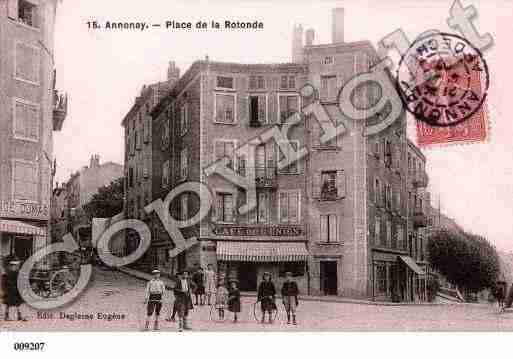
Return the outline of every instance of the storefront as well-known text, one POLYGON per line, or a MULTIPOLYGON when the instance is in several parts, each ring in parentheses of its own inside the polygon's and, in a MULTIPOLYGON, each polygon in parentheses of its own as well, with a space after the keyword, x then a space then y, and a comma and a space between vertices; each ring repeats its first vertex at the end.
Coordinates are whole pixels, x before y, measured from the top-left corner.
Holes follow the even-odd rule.
POLYGON ((28 223, 16 220, 0 219, 0 246, 1 270, 3 273, 5 261, 15 258, 22 261, 22 262, 26 260, 38 249, 42 248, 46 243, 46 228, 41 227, 28 223))
POLYGON ((228 278, 237 278, 241 291, 256 291, 258 284, 262 280, 264 272, 270 272, 277 291, 282 287, 286 271, 292 272, 294 280, 298 283, 298 286, 301 293, 307 293, 308 287, 308 270, 307 265, 308 253, 305 242, 250 241, 218 241, 216 251, 219 270, 227 272, 228 278))
POLYGON ((373 300, 378 301, 411 302, 421 302, 427 300, 426 291, 426 272, 409 256, 390 253, 373 252, 372 278, 373 300))

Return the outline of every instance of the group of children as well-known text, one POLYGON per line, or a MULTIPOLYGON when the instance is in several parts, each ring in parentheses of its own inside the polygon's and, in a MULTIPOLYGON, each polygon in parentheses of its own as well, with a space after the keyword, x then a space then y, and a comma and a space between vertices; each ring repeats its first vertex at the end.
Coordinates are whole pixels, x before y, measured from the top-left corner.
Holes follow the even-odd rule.
MULTIPOLYGON (((211 288, 207 297, 210 305, 210 294, 215 298, 214 306, 220 320, 225 320, 225 310, 233 312, 233 322, 236 323, 241 309, 240 293, 237 280, 226 280, 224 276, 216 278, 217 286, 214 294, 211 288)), ((173 291, 175 297, 172 316, 167 320, 174 321, 177 313, 179 318, 179 331, 191 329, 187 323, 188 311, 193 308, 192 295, 197 293, 194 288, 196 284, 194 280, 190 280, 187 271, 178 272, 173 291)), ((151 316, 155 314, 154 330, 158 330, 158 322, 166 287, 160 277, 160 271, 154 269, 153 278, 147 283, 145 301, 147 305, 147 315, 145 329, 148 330, 151 316)), ((265 320, 265 314, 269 313, 269 324, 273 321, 273 312, 277 310, 275 299, 276 291, 270 273, 266 272, 258 288, 258 300, 261 306, 263 324, 265 320)), ((292 280, 292 273, 288 271, 281 291, 283 304, 287 313, 287 324, 292 323, 296 326, 296 308, 298 304, 298 290, 297 283, 292 280)))

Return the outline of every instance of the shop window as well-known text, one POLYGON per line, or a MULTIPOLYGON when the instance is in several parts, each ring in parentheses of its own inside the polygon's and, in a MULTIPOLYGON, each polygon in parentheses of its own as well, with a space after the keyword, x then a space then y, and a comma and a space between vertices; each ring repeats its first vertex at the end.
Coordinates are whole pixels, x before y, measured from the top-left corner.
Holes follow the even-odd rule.
POLYGON ((214 121, 218 123, 227 124, 233 124, 235 121, 235 94, 215 94, 214 109, 215 107, 215 117, 214 121))
POLYGON ((334 214, 330 214, 326 215, 320 215, 320 238, 321 242, 328 243, 334 243, 338 242, 338 225, 337 216, 334 214))
POLYGON ((286 272, 291 272, 293 277, 301 277, 305 275, 305 263, 303 262, 280 262, 279 267, 279 276, 281 277, 285 277, 286 272))
POLYGON ((375 263, 375 295, 386 295, 387 293, 387 274, 386 265, 387 264, 378 262, 379 263, 375 263))

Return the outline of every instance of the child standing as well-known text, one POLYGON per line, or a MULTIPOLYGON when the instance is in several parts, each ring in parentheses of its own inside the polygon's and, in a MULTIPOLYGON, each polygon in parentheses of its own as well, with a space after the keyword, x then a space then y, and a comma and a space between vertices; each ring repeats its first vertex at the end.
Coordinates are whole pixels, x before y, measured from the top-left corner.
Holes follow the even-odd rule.
POLYGON ((227 304, 228 298, 228 291, 224 285, 224 283, 220 282, 219 284, 218 282, 218 287, 216 293, 216 309, 218 310, 219 316, 220 319, 224 319, 224 312, 227 304))
POLYGON ((287 324, 290 324, 291 314, 292 316, 293 324, 297 326, 296 317, 296 309, 299 303, 298 298, 299 292, 297 284, 292 278, 292 272, 286 272, 286 278, 281 291, 284 306, 287 313, 287 324))
POLYGON ((166 290, 166 288, 164 284, 160 278, 160 270, 153 270, 152 273, 153 277, 148 283, 146 287, 145 296, 145 301, 147 305, 147 316, 146 320, 145 329, 148 330, 151 316, 155 313, 154 329, 158 331, 158 322, 161 309, 162 305, 163 296, 166 290))
POLYGON ((228 300, 228 310, 234 313, 234 317, 233 322, 236 323, 238 319, 237 316, 237 312, 238 314, 241 310, 240 295, 240 290, 238 289, 237 282, 233 280, 230 284, 230 289, 228 295, 229 295, 228 300))

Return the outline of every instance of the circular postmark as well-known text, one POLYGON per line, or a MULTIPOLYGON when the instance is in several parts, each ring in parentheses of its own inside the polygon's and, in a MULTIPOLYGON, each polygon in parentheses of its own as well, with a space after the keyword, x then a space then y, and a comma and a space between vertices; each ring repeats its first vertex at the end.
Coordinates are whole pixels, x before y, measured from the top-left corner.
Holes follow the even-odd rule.
POLYGON ((397 70, 397 83, 398 91, 407 110, 419 120, 433 126, 454 126, 463 122, 470 117, 480 109, 485 100, 489 84, 489 75, 487 65, 480 51, 464 38, 457 35, 437 32, 432 32, 426 35, 419 37, 402 57, 397 70))

